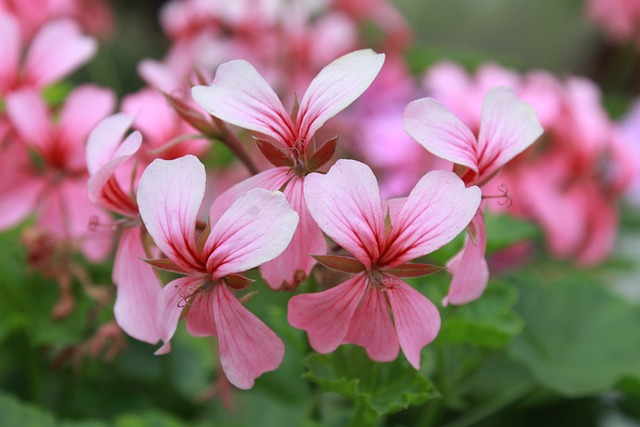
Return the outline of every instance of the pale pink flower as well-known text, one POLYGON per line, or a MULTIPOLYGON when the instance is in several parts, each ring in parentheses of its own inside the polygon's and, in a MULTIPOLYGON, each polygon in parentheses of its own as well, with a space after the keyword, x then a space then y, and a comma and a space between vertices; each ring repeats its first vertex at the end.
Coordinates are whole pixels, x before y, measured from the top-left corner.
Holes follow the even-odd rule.
POLYGON ((63 19, 53 21, 44 26, 36 35, 32 41, 23 59, 24 37, 14 16, 0 12, 0 70, 0 94, 5 96, 12 91, 22 88, 33 88, 37 89, 47 86, 61 79, 89 60, 96 52, 97 44, 93 38, 82 35, 79 27, 74 21, 63 19))
POLYGON ((12 183, 0 192, 1 205, 0 224, 4 226, 14 225, 30 213, 36 213, 38 226, 48 231, 57 238, 64 240, 78 240, 86 257, 92 260, 100 260, 108 255, 110 247, 110 233, 90 230, 90 223, 96 220, 103 223, 108 222, 108 215, 89 201, 87 190, 87 172, 85 156, 85 141, 91 129, 104 117, 111 112, 115 103, 115 96, 111 91, 87 85, 77 88, 69 95, 55 123, 45 101, 33 90, 24 90, 11 93, 6 100, 7 114, 21 141, 13 141, 10 150, 16 150, 6 161, 16 161, 5 170, 7 183, 12 183), (27 161, 26 149, 31 150, 42 162, 41 168, 20 166, 27 161), (17 205, 9 204, 10 200, 21 200, 17 205))
POLYGON ((156 306, 161 290, 161 284, 152 267, 142 260, 151 257, 146 253, 143 242, 144 232, 138 213, 138 206, 136 201, 137 177, 135 173, 135 157, 142 143, 142 137, 138 131, 131 133, 126 139, 122 139, 125 132, 131 126, 133 118, 120 112, 103 120, 95 127, 89 136, 87 144, 87 164, 90 175, 88 186, 89 199, 100 207, 123 216, 117 223, 122 230, 113 265, 112 279, 117 288, 117 294, 114 310, 114 316, 119 326, 129 335, 139 340, 154 344, 161 339, 156 323, 155 314, 156 306))
POLYGON ((154 265, 186 275, 171 282, 162 289, 157 308, 157 317, 161 337, 165 344, 156 353, 166 353, 180 317, 186 314, 187 329, 193 336, 217 336, 222 369, 231 383, 240 388, 247 389, 253 386, 255 378, 278 367, 284 355, 284 345, 275 333, 244 307, 233 294, 232 289, 246 287, 251 281, 238 275, 276 257, 288 246, 298 222, 298 217, 280 192, 255 189, 241 196, 216 220, 211 220, 210 233, 205 232, 196 239, 196 220, 205 190, 205 167, 193 156, 189 155, 174 161, 156 160, 147 167, 139 183, 137 197, 141 217, 149 233, 158 247, 169 259, 155 261, 154 265))
POLYGON ((401 347, 410 364, 419 370, 421 349, 436 337, 440 326, 440 317, 436 308, 427 298, 404 282, 399 277, 416 277, 438 270, 432 266, 408 263, 413 259, 421 257, 442 247, 464 230, 477 210, 481 194, 477 187, 465 188, 464 183, 450 171, 433 171, 424 176, 405 200, 386 203, 382 201, 376 178, 368 166, 353 160, 338 160, 326 175, 314 173, 308 176, 305 185, 305 197, 311 215, 330 238, 352 254, 354 258, 327 256, 318 258, 330 264, 335 259, 348 267, 341 270, 357 273, 353 278, 333 288, 319 293, 294 296, 289 302, 288 318, 291 325, 307 331, 311 346, 320 353, 329 353, 343 343, 352 343, 365 347, 370 358, 381 362, 395 360, 401 347))
MULTIPOLYGON (((457 164, 459 173, 467 185, 483 185, 494 177, 504 165, 531 145, 543 132, 535 112, 528 103, 520 101, 509 88, 494 88, 488 92, 483 105, 482 118, 478 137, 454 114, 435 99, 425 98, 411 102, 405 109, 404 118, 405 130, 420 144, 435 155, 457 164)), ((488 267, 485 260, 486 232, 480 212, 472 224, 470 236, 461 255, 461 260, 454 260, 449 266, 454 274, 447 301, 453 304, 463 304, 479 298, 488 283, 488 267), (468 267, 472 272, 464 271, 468 267)))
POLYGON ((291 244, 281 256, 261 267, 261 273, 271 288, 295 288, 309 273, 315 262, 308 254, 326 252, 326 243, 321 232, 307 211, 304 195, 304 181, 306 174, 327 162, 333 153, 336 140, 330 140, 317 150, 313 150, 314 135, 325 123, 349 105, 366 90, 378 73, 384 60, 384 55, 377 54, 371 50, 361 50, 346 55, 336 60, 323 69, 311 83, 300 102, 296 117, 292 120, 275 93, 268 84, 248 62, 239 60, 226 63, 219 67, 214 80, 210 86, 197 86, 193 88, 193 95, 197 103, 213 116, 230 123, 262 134, 270 139, 257 139, 258 145, 275 167, 240 183, 219 197, 213 204, 211 217, 215 218, 241 194, 252 188, 282 189, 290 204, 300 215, 300 224, 291 244))

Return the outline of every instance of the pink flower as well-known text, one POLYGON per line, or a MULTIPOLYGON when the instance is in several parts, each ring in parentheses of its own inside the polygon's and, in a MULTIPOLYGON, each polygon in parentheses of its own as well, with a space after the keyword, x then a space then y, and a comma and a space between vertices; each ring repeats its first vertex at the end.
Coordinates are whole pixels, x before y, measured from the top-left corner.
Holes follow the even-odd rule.
POLYGON ((156 322, 155 315, 156 306, 161 290, 161 284, 152 267, 141 260, 149 258, 143 243, 144 231, 138 215, 138 206, 135 198, 137 183, 135 172, 135 157, 141 145, 142 138, 139 132, 133 132, 126 139, 122 140, 124 133, 130 126, 133 119, 125 114, 121 113, 106 118, 95 127, 89 136, 87 147, 87 163, 90 176, 88 183, 89 200, 98 206, 123 216, 118 222, 122 227, 122 232, 117 249, 113 267, 112 279, 117 288, 117 294, 114 310, 114 316, 119 326, 129 335, 139 340, 154 344, 161 339, 156 322))
POLYGON ((354 160, 338 160, 326 175, 310 174, 305 183, 305 195, 310 213, 326 234, 355 257, 318 257, 330 262, 338 260, 338 269, 357 273, 353 278, 333 288, 319 293, 294 296, 289 302, 288 318, 291 325, 307 331, 311 345, 317 352, 326 353, 333 351, 342 343, 353 343, 364 347, 372 359, 380 362, 395 360, 401 347, 412 366, 419 370, 421 349, 435 338, 441 325, 438 310, 428 299, 405 283, 399 277, 414 277, 438 270, 432 266, 407 263, 412 260, 426 255, 448 243, 466 227, 478 208, 481 194, 477 187, 465 188, 464 183, 450 171, 433 171, 422 178, 405 201, 383 203, 375 176, 368 166, 354 160), (393 314, 393 322, 389 313, 389 308, 393 314))
POLYGON ((366 90, 378 73, 384 60, 384 55, 377 54, 371 50, 360 50, 346 55, 336 60, 323 69, 311 83, 300 102, 296 117, 292 120, 275 93, 268 84, 248 62, 237 60, 221 65, 211 86, 197 86, 193 88, 193 95, 197 103, 215 117, 241 127, 260 133, 270 139, 257 139, 258 145, 266 156, 276 167, 261 173, 233 187, 217 199, 212 207, 211 217, 215 218, 241 194, 252 188, 282 189, 292 207, 300 214, 300 225, 294 236, 291 244, 281 256, 261 267, 262 275, 272 288, 295 288, 309 273, 315 262, 308 254, 326 252, 326 244, 321 232, 307 211, 304 195, 304 181, 306 174, 329 161, 335 147, 335 140, 330 140, 314 152, 311 148, 316 131, 329 120, 349 105, 366 90))
POLYGON ((0 39, 2 43, 0 47, 0 95, 6 95, 12 91, 25 87, 38 89, 51 84, 61 79, 89 60, 96 53, 97 45, 94 39, 82 35, 78 26, 75 22, 64 19, 54 20, 45 26, 36 34, 22 62, 24 37, 21 32, 17 19, 12 15, 0 12, 0 39))
POLYGON ((108 222, 108 215, 90 202, 87 192, 87 172, 85 154, 85 141, 91 129, 114 108, 115 98, 113 92, 88 85, 77 87, 68 97, 55 123, 44 101, 35 91, 27 89, 10 94, 6 101, 7 114, 21 140, 12 142, 9 152, 13 153, 9 159, 9 170, 4 172, 8 185, 0 190, 0 226, 12 226, 29 214, 35 212, 37 216, 37 225, 61 240, 79 240, 84 254, 91 260, 100 260, 107 256, 110 248, 110 233, 92 232, 89 227, 91 221, 97 219, 101 222, 108 222), (42 167, 38 168, 28 163, 27 148, 41 159, 42 167), (16 205, 11 204, 13 200, 20 200, 16 205))
MULTIPOLYGON (((527 103, 520 101, 509 88, 493 88, 487 94, 483 103, 482 118, 478 138, 473 133, 461 120, 435 99, 425 98, 414 101, 407 105, 404 115, 405 131, 430 152, 457 165, 462 178, 467 185, 483 185, 494 177, 504 165, 531 145, 543 132, 534 110, 527 103)), ((479 298, 488 283, 488 267, 485 260, 486 232, 480 212, 472 222, 471 237, 460 255, 463 259, 453 261, 449 266, 454 275, 449 294, 444 303, 463 304, 479 298)))
POLYGON ((284 346, 281 340, 263 323, 243 306, 233 294, 232 289, 246 287, 251 281, 237 274, 253 268, 278 256, 288 245, 298 222, 298 216, 290 207, 282 193, 260 189, 255 189, 241 196, 215 221, 211 221, 209 235, 205 231, 196 241, 196 217, 205 192, 205 167, 193 156, 189 155, 172 161, 156 160, 147 167, 139 183, 137 196, 140 214, 149 234, 168 259, 156 261, 155 265, 183 274, 163 288, 158 302, 157 313, 161 338, 165 343, 156 354, 166 353, 170 348, 169 342, 175 331, 180 317, 186 314, 187 329, 193 336, 217 336, 222 369, 231 383, 242 389, 252 388, 255 378, 278 367, 283 358, 284 346))

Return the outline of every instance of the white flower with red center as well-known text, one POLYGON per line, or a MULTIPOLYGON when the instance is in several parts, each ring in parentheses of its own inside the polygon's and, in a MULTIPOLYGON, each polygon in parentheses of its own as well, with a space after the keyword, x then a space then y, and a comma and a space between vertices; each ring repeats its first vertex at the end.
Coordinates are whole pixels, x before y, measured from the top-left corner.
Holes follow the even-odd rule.
POLYGON ((170 350, 170 340, 182 315, 186 316, 187 329, 193 336, 217 336, 222 369, 231 383, 242 389, 252 388, 255 379, 263 373, 276 369, 281 363, 284 353, 284 345, 271 329, 245 308, 233 294, 232 289, 245 287, 252 281, 238 275, 280 255, 289 244, 298 222, 298 217, 280 192, 254 189, 241 196, 215 221, 211 220, 210 233, 204 233, 196 240, 196 220, 205 192, 205 169, 196 157, 189 155, 172 161, 156 160, 147 167, 140 180, 137 197, 141 217, 149 233, 158 247, 169 259, 155 261, 155 265, 186 275, 171 282, 162 289, 157 308, 157 316, 161 337, 165 344, 156 353, 162 354, 170 350))
POLYGON ((412 366, 419 369, 421 349, 435 338, 440 328, 440 317, 436 308, 427 298, 403 281, 400 277, 415 277, 437 271, 438 267, 408 262, 432 252, 448 243, 468 225, 478 208, 481 194, 477 187, 465 188, 464 184, 453 172, 435 171, 424 176, 406 199, 383 202, 375 176, 368 166, 354 160, 339 160, 326 175, 314 173, 308 176, 305 182, 305 196, 310 213, 320 227, 333 241, 352 254, 354 258, 329 256, 317 258, 328 266, 358 274, 349 280, 331 289, 319 293, 296 295, 289 301, 288 319, 293 326, 307 331, 311 345, 317 352, 326 353, 333 351, 342 343, 353 343, 364 347, 371 358, 380 362, 395 360, 401 347, 412 366))

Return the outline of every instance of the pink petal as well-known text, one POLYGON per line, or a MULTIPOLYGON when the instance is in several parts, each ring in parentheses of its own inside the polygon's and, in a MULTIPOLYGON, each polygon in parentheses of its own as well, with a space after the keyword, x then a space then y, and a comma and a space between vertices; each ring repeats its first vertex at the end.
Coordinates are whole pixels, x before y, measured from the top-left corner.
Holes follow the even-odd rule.
MULTIPOLYGON (((126 130, 132 125, 133 117, 123 113, 119 113, 110 116, 104 119, 94 127, 88 137, 86 150, 87 156, 87 168, 90 174, 94 174, 107 163, 114 159, 114 154, 119 145, 126 130)), ((125 149, 123 155, 129 154, 135 146, 135 144, 125 149)))
POLYGON ((453 275, 452 282, 444 306, 448 303, 455 305, 462 305, 477 299, 482 295, 488 283, 489 277, 489 269, 485 258, 486 244, 486 228, 482 211, 478 210, 471 223, 475 230, 475 242, 468 237, 462 252, 449 262, 447 267, 453 275))
POLYGON ((320 353, 328 353, 334 351, 345 339, 355 312, 364 293, 368 282, 365 273, 360 273, 342 284, 319 293, 297 295, 290 299, 288 305, 288 321, 293 327, 307 331, 310 344, 314 350, 320 353))
POLYGON ((145 140, 159 145, 166 144, 174 136, 177 120, 176 112, 171 108, 162 94, 155 90, 148 88, 126 96, 122 102, 122 111, 123 111, 135 117, 135 127, 145 135, 145 140))
POLYGON ((80 243, 81 249, 85 257, 92 262, 100 262, 110 254, 113 231, 108 227, 91 228, 91 223, 96 222, 100 224, 109 224, 111 219, 108 214, 91 203, 88 199, 86 177, 73 178, 68 178, 54 185, 50 185, 42 192, 38 209, 37 225, 52 234, 55 238, 65 241, 71 240, 75 244, 80 243))
POLYGON ((254 189, 237 199, 212 228, 211 233, 205 245, 204 253, 209 254, 207 262, 207 271, 211 272, 213 279, 224 277, 229 274, 243 272, 271 260, 281 254, 289 244, 298 223, 298 214, 292 209, 281 192, 258 189, 254 189))
POLYGON ((244 180, 233 186, 216 198, 211 206, 209 213, 209 217, 212 227, 232 204, 242 195, 255 188, 263 188, 269 190, 280 190, 292 177, 291 169, 288 167, 277 167, 265 171, 244 180))
POLYGON ((432 98, 422 98, 408 104, 404 111, 404 128, 407 133, 426 149, 436 156, 467 167, 478 173, 477 160, 477 141, 470 129, 455 115, 439 102, 432 98))
POLYGON ((251 64, 243 60, 234 60, 221 65, 217 71, 213 83, 209 86, 196 86, 192 88, 192 95, 195 100, 205 111, 222 120, 246 129, 252 130, 272 137, 281 142, 293 144, 296 139, 291 121, 281 102, 271 87, 260 75, 251 64))
POLYGON ((369 269, 373 263, 377 261, 384 241, 384 220, 385 214, 376 178, 370 168, 364 164, 353 160, 339 159, 326 175, 315 173, 308 175, 305 181, 305 198, 309 212, 321 229, 333 240, 352 254, 369 269))
POLYGON ((44 101, 36 90, 25 89, 10 94, 6 99, 6 111, 12 124, 22 139, 28 144, 37 148, 41 153, 46 151, 51 142, 53 131, 49 111, 44 101))
POLYGON ((499 87, 491 90, 487 93, 483 106, 481 126, 478 141, 478 152, 480 176, 480 182, 492 175, 513 158, 527 148, 542 134, 543 130, 538 120, 535 110, 527 103, 519 100, 511 90, 505 87, 499 87))
POLYGON ((243 306, 225 285, 217 285, 214 291, 213 306, 213 312, 218 333, 220 359, 222 368, 229 382, 240 389, 250 389, 254 384, 254 380, 262 374, 277 369, 283 360, 284 354, 284 344, 276 334, 260 320, 243 306))
POLYGON ((161 338, 156 324, 156 305, 162 289, 161 284, 152 267, 141 260, 147 258, 142 243, 141 229, 137 227, 124 229, 117 250, 113 268, 113 280, 117 287, 117 295, 114 310, 114 316, 119 326, 129 335, 139 340, 153 344, 157 343, 161 338))
POLYGON ((371 84, 379 72, 384 62, 385 54, 376 54, 372 49, 364 49, 347 54, 337 59, 321 70, 319 74, 313 79, 301 101, 296 121, 298 125, 298 134, 301 139, 309 141, 320 127, 328 120, 344 109, 359 97, 371 84))
POLYGON ((30 214, 35 212, 39 197, 45 189, 46 181, 36 174, 30 167, 30 160, 24 145, 18 142, 11 143, 0 152, 0 230, 4 230, 16 225, 30 214))
POLYGON ((181 82, 176 78, 174 74, 167 65, 161 62, 147 59, 139 62, 138 69, 138 73, 147 84, 154 87, 160 91, 166 93, 170 93, 181 86, 181 82))
POLYGON ((396 331, 391 320, 388 304, 384 293, 373 286, 367 286, 365 294, 353 317, 347 335, 344 340, 345 343, 351 343, 365 347, 367 353, 371 359, 380 362, 388 362, 396 359, 399 351, 399 345, 396 331))
POLYGON ((17 83, 18 71, 22 43, 20 29, 18 25, 18 21, 14 16, 7 13, 0 13, 0 40, 2 40, 2 46, 0 49, 0 94, 5 95, 17 83))
POLYGON ((192 336, 201 337, 210 336, 217 337, 218 335, 213 309, 215 292, 206 292, 195 298, 189 306, 189 310, 186 321, 187 330, 192 336))
POLYGON ((84 85, 78 87, 69 94, 61 111, 59 119, 60 143, 68 147, 69 163, 70 167, 74 169, 84 168, 86 164, 86 154, 85 147, 87 138, 92 129, 103 119, 113 111, 116 101, 114 92, 91 85, 84 85))
POLYGON ((452 172, 444 171, 432 171, 422 178, 410 194, 392 226, 391 232, 387 239, 388 247, 381 259, 380 263, 388 267, 397 266, 435 251, 449 242, 464 230, 471 220, 479 207, 482 193, 478 187, 465 188, 463 181, 452 172))
POLYGON ((324 254, 327 250, 326 240, 322 232, 309 213, 304 198, 304 179, 299 177, 293 177, 284 189, 284 194, 291 206, 298 214, 300 219, 295 232, 289 245, 282 254, 273 260, 263 264, 260 268, 261 275, 272 289, 285 289, 290 290, 295 289, 300 282, 309 275, 316 262, 309 254, 324 254))
POLYGON ((39 31, 32 42, 26 58, 25 71, 27 80, 37 87, 42 87, 61 79, 86 62, 94 55, 97 49, 97 42, 92 38, 81 35, 80 28, 74 21, 62 19, 47 24, 39 31))
POLYGON ((426 297, 401 280, 397 279, 395 285, 387 290, 387 294, 391 307, 400 346, 411 365, 416 369, 420 369, 420 357, 421 349, 432 341, 437 336, 441 322, 438 310, 426 297))
POLYGON ((185 297, 191 294, 197 287, 203 283, 204 278, 201 276, 186 276, 174 280, 167 284, 161 291, 157 300, 155 316, 158 332, 164 344, 154 353, 157 355, 167 354, 171 349, 170 340, 176 331, 178 322, 183 310, 187 305, 189 301, 185 301, 185 297))
POLYGON ((203 261, 196 247, 195 232, 198 211, 205 192, 205 168, 195 156, 189 155, 179 159, 167 161, 159 159, 154 160, 145 170, 138 185, 137 200, 141 217, 149 233, 160 250, 169 258, 186 271, 203 271, 203 261))

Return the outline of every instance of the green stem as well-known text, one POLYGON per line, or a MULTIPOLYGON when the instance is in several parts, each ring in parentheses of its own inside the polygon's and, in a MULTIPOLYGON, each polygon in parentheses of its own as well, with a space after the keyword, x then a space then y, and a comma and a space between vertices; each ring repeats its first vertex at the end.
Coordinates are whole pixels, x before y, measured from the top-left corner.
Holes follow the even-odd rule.
POLYGON ((485 402, 456 419, 444 425, 443 427, 467 427, 472 426, 494 414, 523 398, 534 390, 535 385, 529 381, 525 381, 514 386, 492 399, 485 402))
POLYGON ((359 399, 354 401, 354 412, 348 427, 374 427, 377 423, 377 417, 373 414, 371 409, 361 400, 359 399))

